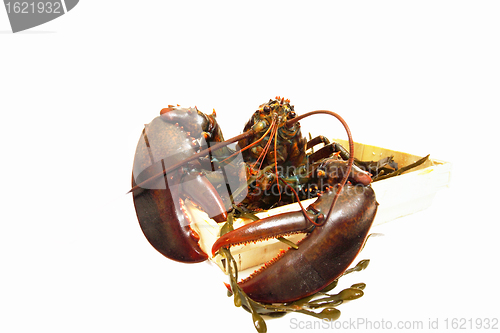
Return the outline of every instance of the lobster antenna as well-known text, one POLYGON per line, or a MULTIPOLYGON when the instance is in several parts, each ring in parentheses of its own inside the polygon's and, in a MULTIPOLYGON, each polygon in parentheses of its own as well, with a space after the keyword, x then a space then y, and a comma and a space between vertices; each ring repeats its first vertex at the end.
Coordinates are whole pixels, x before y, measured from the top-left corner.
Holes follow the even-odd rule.
POLYGON ((267 130, 259 139, 243 148, 242 148, 238 151, 234 153, 228 157, 221 161, 221 163, 226 161, 231 158, 248 149, 252 147, 264 139, 269 132, 272 128, 273 127, 275 122, 273 118, 273 121, 270 126, 267 130))
MULTIPOLYGON (((256 168, 255 167, 259 162, 260 161, 259 167, 257 171, 258 173, 262 167, 262 165, 269 150, 272 139, 274 136, 278 128, 278 125, 274 125, 274 126, 270 135, 270 138, 266 144, 266 145, 261 153, 258 158, 252 166, 252 168, 256 168)), ((273 120, 272 124, 275 124, 274 119, 273 120)))
POLYGON ((354 160, 354 145, 351 133, 349 128, 347 124, 343 118, 335 112, 327 110, 315 110, 296 117, 286 122, 286 126, 291 126, 300 120, 309 116, 316 114, 325 114, 333 116, 337 118, 341 122, 345 129, 347 133, 349 144, 349 151, 348 166, 347 171, 344 176, 338 188, 329 211, 324 221, 328 220, 338 199, 339 195, 347 181, 349 175, 351 171, 354 160))
MULTIPOLYGON (((255 162, 252 166, 252 168, 256 168, 254 167, 260 162, 259 166, 256 172, 257 174, 261 169, 263 164, 270 147, 273 137, 274 139, 274 144, 275 148, 274 152, 275 160, 275 173, 278 186, 278 192, 279 190, 279 179, 277 171, 276 149, 276 143, 277 138, 276 138, 279 125, 278 127, 277 123, 273 128, 270 137, 263 150, 256 161, 255 162)), ((273 117, 273 120, 272 125, 276 124, 275 123, 276 117, 273 117)), ((281 191, 280 193, 280 201, 281 199, 281 191)))
MULTIPOLYGON (((274 142, 274 155, 275 167, 276 183, 278 187, 279 197, 280 202, 281 200, 281 194, 279 182, 278 177, 277 154, 277 150, 278 130, 278 126, 277 126, 275 131, 274 142)), ((283 103, 283 100, 282 101, 283 103)))

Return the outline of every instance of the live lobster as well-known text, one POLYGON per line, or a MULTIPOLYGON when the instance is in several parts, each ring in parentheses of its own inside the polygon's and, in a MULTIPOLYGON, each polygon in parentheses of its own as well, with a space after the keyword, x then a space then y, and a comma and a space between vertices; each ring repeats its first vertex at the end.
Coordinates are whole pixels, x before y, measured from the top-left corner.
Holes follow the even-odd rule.
POLYGON ((141 229, 152 246, 165 256, 176 261, 191 263, 203 261, 232 245, 301 232, 309 234, 300 243, 297 249, 288 251, 238 284, 251 299, 266 304, 291 302, 312 295, 328 286, 346 271, 364 245, 377 209, 375 195, 370 185, 370 174, 353 166, 353 144, 348 126, 340 116, 330 111, 318 110, 297 116, 288 100, 277 98, 261 105, 247 124, 243 133, 225 142, 215 114, 204 114, 196 108, 182 108, 170 105, 144 129, 138 143, 133 166, 132 185, 133 199, 141 229), (218 223, 226 222, 229 212, 238 206, 248 210, 268 208, 300 199, 305 193, 317 195, 318 199, 306 208, 262 219, 223 235, 214 243, 211 254, 204 253, 198 245, 199 236, 190 226, 190 217, 185 208, 185 201, 189 199, 218 223), (299 120, 320 113, 335 116, 344 126, 350 139, 349 152, 329 142, 324 136, 307 141, 300 132, 299 120), (312 154, 306 155, 306 150, 322 141, 326 146, 312 154), (278 189, 276 195, 267 195, 272 186, 278 189), (239 143, 239 148, 228 147, 233 143, 239 143))

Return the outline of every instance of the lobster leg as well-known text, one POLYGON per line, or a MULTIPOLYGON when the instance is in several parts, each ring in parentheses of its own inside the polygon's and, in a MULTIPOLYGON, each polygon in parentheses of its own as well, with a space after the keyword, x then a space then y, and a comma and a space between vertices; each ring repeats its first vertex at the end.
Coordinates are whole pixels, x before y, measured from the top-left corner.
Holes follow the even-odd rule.
MULTIPOLYGON (((345 175, 347 171, 347 161, 340 160, 333 158, 327 158, 322 161, 316 171, 317 176, 324 179, 328 184, 333 185, 337 184, 345 175)), ((372 182, 370 173, 363 170, 354 165, 353 165, 347 178, 357 184, 368 185, 372 182)))
POLYGON ((334 147, 330 144, 328 144, 323 147, 315 152, 309 155, 308 158, 309 163, 313 163, 320 160, 328 157, 332 155, 335 151, 335 150, 331 148, 334 147))
POLYGON ((302 216, 302 222, 298 221, 303 213, 286 213, 281 216, 271 217, 251 223, 224 235, 214 245, 211 252, 215 253, 220 248, 265 238, 282 236, 297 231, 297 226, 301 226, 303 232, 310 232, 300 243, 298 250, 288 250, 238 284, 251 299, 264 303, 279 303, 290 302, 313 294, 323 289, 340 276, 348 268, 363 246, 376 213, 377 205, 374 192, 370 186, 358 186, 346 185, 343 189, 328 221, 321 221, 327 213, 335 195, 335 191, 326 192, 316 201, 307 208, 307 214, 321 224, 315 227, 302 216))
POLYGON ((313 147, 318 144, 323 143, 324 145, 328 145, 330 143, 328 139, 324 136, 320 135, 312 139, 307 142, 306 149, 309 149, 313 147))

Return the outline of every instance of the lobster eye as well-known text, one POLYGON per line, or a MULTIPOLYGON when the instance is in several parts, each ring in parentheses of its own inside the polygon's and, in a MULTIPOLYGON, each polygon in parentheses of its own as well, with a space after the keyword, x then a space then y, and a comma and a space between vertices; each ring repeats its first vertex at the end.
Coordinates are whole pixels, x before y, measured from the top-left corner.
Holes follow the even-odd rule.
POLYGON ((264 106, 263 110, 265 113, 269 113, 270 112, 270 108, 267 104, 266 106, 264 106))

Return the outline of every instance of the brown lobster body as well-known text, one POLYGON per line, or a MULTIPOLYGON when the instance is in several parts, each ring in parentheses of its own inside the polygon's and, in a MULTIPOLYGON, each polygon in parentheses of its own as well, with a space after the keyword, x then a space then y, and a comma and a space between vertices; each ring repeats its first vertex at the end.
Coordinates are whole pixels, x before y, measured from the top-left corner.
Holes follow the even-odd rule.
MULTIPOLYGON (((304 151, 317 142, 313 140, 308 144, 301 134, 298 119, 317 113, 327 113, 336 116, 345 126, 351 142, 350 132, 342 118, 330 111, 317 110, 296 118, 288 100, 277 99, 261 105, 247 125, 244 133, 225 142, 213 115, 206 115, 194 109, 167 108, 144 129, 137 147, 132 180, 134 203, 141 228, 151 245, 161 253, 171 259, 184 262, 201 262, 209 257, 198 246, 199 237, 190 227, 190 215, 185 212, 184 201, 188 199, 219 223, 227 220, 227 211, 235 205, 234 198, 244 186, 248 197, 255 193, 246 189, 248 173, 256 179, 262 175, 281 190, 288 188, 300 190, 304 184, 314 185, 318 192, 326 190, 307 210, 285 213, 254 222, 220 237, 213 246, 213 256, 219 248, 271 237, 277 237, 303 231, 308 234, 300 243, 297 250, 288 250, 277 259, 239 284, 243 291, 252 299, 265 303, 290 302, 318 292, 342 275, 362 248, 377 210, 375 195, 370 185, 370 174, 352 168, 352 157, 347 161, 332 157, 332 146, 308 156, 304 151), (234 152, 221 146, 238 141, 242 151, 234 152), (301 179, 297 171, 298 166, 307 171, 301 179), (292 166, 294 171, 279 171, 282 166, 292 166), (355 185, 345 185, 348 178, 355 185), (309 168, 309 163, 314 163, 314 167, 309 168), (235 185, 230 183, 234 177, 235 185)), ((251 203, 264 201, 259 197, 251 203)), ((281 199, 281 192, 273 203, 281 199)), ((320 142, 327 143, 322 136, 320 142)))

